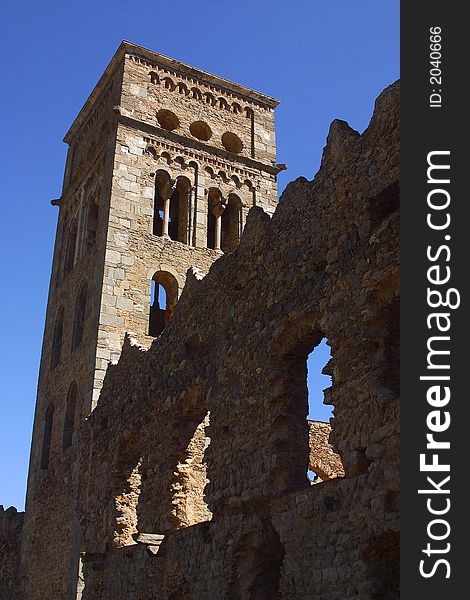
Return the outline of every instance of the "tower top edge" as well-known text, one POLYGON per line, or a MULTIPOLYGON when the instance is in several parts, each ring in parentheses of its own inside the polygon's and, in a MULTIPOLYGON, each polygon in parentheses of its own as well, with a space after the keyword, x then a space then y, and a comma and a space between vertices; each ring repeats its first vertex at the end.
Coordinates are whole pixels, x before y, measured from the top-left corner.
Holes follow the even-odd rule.
POLYGON ((64 137, 64 142, 68 144, 89 113, 101 91, 106 85, 117 65, 128 55, 146 59, 152 64, 159 65, 165 68, 171 69, 182 75, 189 76, 227 92, 231 92, 272 110, 278 106, 280 101, 275 98, 200 69, 191 65, 163 55, 123 39, 109 63, 64 137))

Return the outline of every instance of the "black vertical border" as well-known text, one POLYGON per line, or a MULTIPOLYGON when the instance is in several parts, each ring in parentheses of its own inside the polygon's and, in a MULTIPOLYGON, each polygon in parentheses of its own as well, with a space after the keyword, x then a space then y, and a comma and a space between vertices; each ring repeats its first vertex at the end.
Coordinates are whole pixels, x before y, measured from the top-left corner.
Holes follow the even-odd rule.
MULTIPOLYGON (((459 599, 467 596, 466 575, 470 568, 467 564, 470 511, 470 471, 470 421, 467 416, 470 395, 466 387, 466 372, 470 373, 469 324, 467 311, 470 247, 470 196, 467 179, 470 174, 470 153, 466 146, 469 128, 470 104, 464 90, 468 89, 470 24, 464 16, 465 3, 428 0, 424 2, 401 2, 401 9, 401 352, 401 549, 401 594, 404 599, 459 599), (427 340, 431 334, 425 322, 430 310, 427 305, 427 270, 430 264, 426 256, 427 245, 435 247, 447 243, 451 248, 451 260, 439 262, 452 268, 450 286, 458 289, 462 298, 459 309, 451 310, 450 349, 451 400, 445 410, 450 410, 451 426, 439 439, 451 441, 451 449, 439 452, 441 462, 450 461, 450 511, 442 517, 448 520, 451 530, 449 538, 441 542, 429 540, 426 529, 433 517, 426 509, 427 495, 418 495, 418 489, 428 488, 426 474, 419 470, 419 455, 425 451, 427 427, 426 416, 432 408, 426 403, 426 392, 429 382, 419 381, 420 375, 426 374, 427 340), (447 232, 432 231, 427 226, 427 195, 430 189, 426 176, 428 151, 450 150, 451 182, 446 188, 451 194, 451 225, 447 232), (442 27, 442 108, 429 108, 429 94, 436 85, 430 85, 430 27, 442 27), (439 557, 448 560, 451 568, 449 580, 445 578, 447 569, 441 564, 431 578, 423 578, 419 572, 420 560, 425 559, 428 572, 439 557), (449 541, 450 552, 442 554, 433 554, 429 559, 422 551, 429 541, 434 548, 443 548, 449 541), (445 234, 452 236, 449 241, 443 239, 445 234)), ((443 480, 444 473, 435 473, 435 481, 443 480)))

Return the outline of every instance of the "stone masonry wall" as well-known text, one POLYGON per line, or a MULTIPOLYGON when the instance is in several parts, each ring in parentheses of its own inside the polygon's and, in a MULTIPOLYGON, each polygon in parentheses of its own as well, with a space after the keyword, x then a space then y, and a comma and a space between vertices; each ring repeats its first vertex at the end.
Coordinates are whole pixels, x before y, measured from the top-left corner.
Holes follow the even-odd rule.
POLYGON ((18 586, 18 579, 20 556, 21 541, 23 525, 24 513, 18 511, 13 507, 4 510, 4 506, 0 505, 0 600, 6 600, 11 599, 18 586))
POLYGON ((272 219, 259 208, 251 208, 238 250, 215 261, 205 277, 193 269, 168 326, 149 348, 128 336, 118 364, 108 369, 98 406, 80 432, 81 445, 91 450, 80 457, 80 497, 77 510, 82 533, 80 597, 84 600, 111 598, 255 598, 390 599, 398 597, 399 401, 398 376, 398 246, 399 190, 398 83, 380 95, 369 127, 361 136, 339 120, 332 124, 319 173, 311 183, 301 178, 288 186, 272 219), (335 407, 330 442, 340 455, 345 475, 313 486, 308 483, 309 445, 307 414, 306 357, 325 336, 331 346, 333 383, 325 399, 335 407), (187 476, 195 455, 192 498, 186 505, 206 506, 196 522, 187 520, 180 472, 184 464, 187 476), (133 543, 137 532, 164 535, 159 543, 133 543), (202 426, 206 443, 197 443, 202 426), (123 521, 131 535, 121 536, 123 521), (123 509, 122 497, 131 498, 123 509))
POLYGON ((77 531, 74 515, 78 491, 75 484, 77 457, 79 452, 78 425, 89 414, 92 405, 104 259, 108 225, 107 221, 116 130, 103 116, 110 113, 119 96, 119 77, 110 79, 108 86, 98 95, 95 108, 76 134, 81 145, 70 149, 62 194, 59 203, 59 212, 41 360, 30 461, 24 532, 22 546, 22 581, 25 586, 37 589, 37 599, 41 598, 43 586, 58 598, 65 596, 79 552, 75 547, 77 531), (74 347, 73 341, 78 298, 82 288, 86 289, 86 304, 81 342, 74 347), (63 444, 69 393, 73 385, 77 385, 70 444, 63 444), (87 210, 92 199, 97 203, 99 210, 93 244, 87 234, 87 210), (49 455, 46 468, 42 465, 47 413, 53 409, 49 455), (56 323, 62 310, 63 322, 60 349, 60 359, 53 365, 56 323), (56 564, 56 569, 48 570, 50 564, 56 564), (60 513, 60 527, 56 520, 60 513))

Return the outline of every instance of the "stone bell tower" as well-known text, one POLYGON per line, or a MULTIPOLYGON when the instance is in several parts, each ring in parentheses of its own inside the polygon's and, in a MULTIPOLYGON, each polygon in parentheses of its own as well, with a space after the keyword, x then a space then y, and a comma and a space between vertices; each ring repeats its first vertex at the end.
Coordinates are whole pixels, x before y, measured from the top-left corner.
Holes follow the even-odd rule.
POLYGON ((275 164, 274 110, 278 103, 275 99, 124 41, 117 51, 65 137, 69 148, 61 198, 52 202, 59 207, 59 213, 39 379, 28 486, 25 532, 22 548, 22 570, 26 589, 36 588, 40 597, 75 597, 65 582, 77 579, 69 575, 76 570, 80 533, 74 510, 80 492, 76 464, 86 456, 86 449, 79 449, 76 432, 79 423, 95 408, 109 363, 118 361, 125 333, 129 330, 150 341, 163 330, 182 290, 188 268, 195 266, 206 272, 221 253, 235 251, 250 207, 256 204, 272 215, 277 204, 276 176, 282 167, 275 164), (55 564, 54 572, 47 572, 46 564, 55 564))

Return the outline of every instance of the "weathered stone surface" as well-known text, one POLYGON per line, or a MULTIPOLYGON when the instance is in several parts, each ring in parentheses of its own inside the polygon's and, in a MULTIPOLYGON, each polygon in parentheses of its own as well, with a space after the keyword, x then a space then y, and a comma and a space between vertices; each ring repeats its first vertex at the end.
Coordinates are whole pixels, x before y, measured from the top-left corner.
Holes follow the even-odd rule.
POLYGON ((160 545, 163 540, 165 536, 161 534, 139 533, 133 535, 133 539, 138 543, 154 545, 160 545))
POLYGON ((310 449, 309 460, 309 470, 314 472, 318 477, 318 481, 326 481, 326 480, 344 476, 344 471, 340 456, 337 454, 329 443, 329 438, 331 431, 331 426, 327 423, 319 421, 308 421, 309 429, 309 445, 310 449))
MULTIPOLYGON (((398 84, 386 89, 378 99, 370 126, 361 136, 339 120, 332 124, 320 171, 312 182, 301 178, 289 184, 275 211, 275 176, 268 168, 275 156, 271 100, 174 63, 165 63, 166 73, 154 68, 160 58, 128 45, 104 77, 67 139, 81 141, 64 186, 41 368, 22 549, 20 598, 48 600, 73 597, 83 600, 197 598, 273 600, 277 598, 368 599, 398 597, 398 356, 398 255, 399 186, 398 84), (190 154, 198 150, 198 172, 204 171, 205 159, 224 162, 224 169, 254 169, 253 156, 260 164, 253 207, 240 217, 244 230, 237 248, 227 253, 208 248, 206 211, 195 214, 193 236, 182 242, 151 234, 152 199, 146 188, 155 184, 156 161, 165 161, 174 179, 175 147, 190 154), (74 190, 95 170, 105 199, 94 244, 76 260, 72 271, 60 277, 66 252, 67 206, 73 207, 74 190), (306 358, 324 336, 329 340, 333 358, 328 367, 334 381, 324 400, 335 407, 331 426, 308 426, 307 415, 306 358), (74 306, 85 274, 90 295, 82 341, 71 354, 65 350, 57 367, 50 370, 56 314, 60 306, 74 306), (178 290, 160 336, 148 337, 150 282, 155 271, 166 273, 160 283, 178 290), (252 127, 237 121, 240 113, 204 103, 184 91, 195 82, 237 103, 243 98, 259 118, 252 127), (210 150, 161 127, 172 116, 158 111, 172 107, 184 131, 207 114, 216 141, 210 150), (114 124, 98 158, 80 135, 95 110, 94 132, 110 113, 114 124), (80 390, 71 445, 64 447, 69 385, 75 379, 80 390), (223 149, 220 135, 227 122, 238 132, 244 148, 238 156, 223 149), (157 556, 148 555, 147 544, 134 542, 140 531, 164 534, 157 556), (55 408, 47 466, 43 457, 51 402, 55 408), (310 486, 306 470, 313 465, 329 480, 310 486)), ((63 347, 68 350, 76 335, 66 317, 63 326, 63 347)), ((207 199, 203 190, 214 183, 207 170, 193 196, 207 199)), ((218 175, 223 196, 228 194, 227 172, 218 175)))
POLYGON ((19 582, 19 565, 24 513, 18 511, 13 507, 4 510, 4 506, 0 505, 0 598, 8 599, 13 597, 18 588, 19 582))

